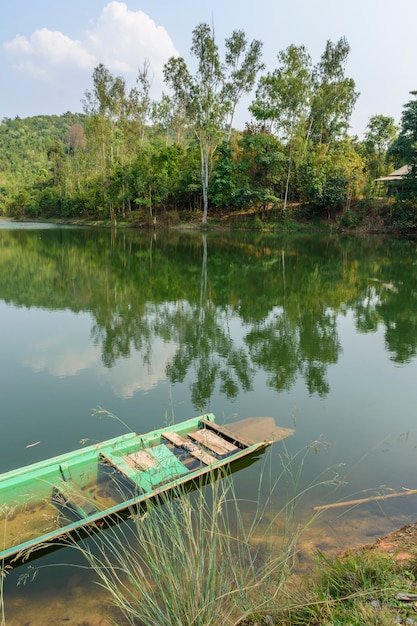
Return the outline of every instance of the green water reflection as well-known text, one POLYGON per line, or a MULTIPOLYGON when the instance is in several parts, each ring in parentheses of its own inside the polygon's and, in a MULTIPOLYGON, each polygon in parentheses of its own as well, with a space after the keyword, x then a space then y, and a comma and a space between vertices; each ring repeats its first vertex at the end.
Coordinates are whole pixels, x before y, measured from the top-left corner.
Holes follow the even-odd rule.
MULTIPOLYGON (((300 487, 305 488, 328 468, 343 462, 346 485, 335 497, 323 488, 307 498, 305 510, 324 499, 344 497, 383 485, 394 489, 417 487, 415 475, 417 436, 417 300, 416 241, 389 238, 305 235, 159 233, 63 228, 2 228, 0 224, 1 418, 0 471, 76 448, 81 438, 100 440, 125 432, 119 422, 99 422, 90 416, 91 409, 100 404, 122 418, 133 430, 142 431, 161 426, 167 419, 185 419, 201 411, 213 411, 221 421, 252 415, 273 415, 281 426, 296 427, 296 435, 287 443, 290 454, 319 439, 329 443, 316 455, 313 446, 300 487)), ((415 515, 417 501, 408 498, 394 501, 379 511, 366 510, 375 534, 415 515)), ((248 500, 257 498, 260 468, 257 464, 236 475, 236 490, 248 500)), ((274 450, 268 471, 278 473, 280 448, 274 450)), ((276 493, 276 506, 282 506, 283 492, 276 493)))
POLYGON ((289 388, 299 375, 303 377, 310 393, 324 396, 330 391, 326 374, 329 364, 336 363, 342 349, 337 329, 337 316, 352 311, 358 333, 374 332, 383 324, 386 346, 392 360, 399 364, 409 363, 415 356, 417 348, 416 289, 417 283, 415 242, 374 238, 362 239, 347 238, 246 236, 226 237, 191 236, 182 234, 135 235, 72 229, 32 230, 0 230, 0 298, 11 306, 90 314, 93 322, 91 333, 94 344, 99 346, 103 363, 108 368, 139 349, 148 359, 155 339, 176 343, 177 349, 167 368, 167 376, 173 383, 182 382, 191 367, 198 373, 192 392, 195 407, 203 407, 211 398, 217 381, 226 397, 236 397, 240 391, 250 389, 256 370, 268 372, 268 384, 278 391, 289 388), (245 334, 235 339, 232 326, 236 320, 245 334))

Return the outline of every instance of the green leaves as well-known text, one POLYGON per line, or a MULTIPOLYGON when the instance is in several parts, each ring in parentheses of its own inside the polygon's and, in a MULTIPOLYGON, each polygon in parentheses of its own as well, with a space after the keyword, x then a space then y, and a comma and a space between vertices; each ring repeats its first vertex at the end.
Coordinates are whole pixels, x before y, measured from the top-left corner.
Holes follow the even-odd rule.
POLYGON ((185 110, 188 123, 199 143, 201 160, 201 177, 203 201, 203 223, 207 221, 208 203, 208 188, 213 169, 216 151, 224 136, 224 129, 229 118, 229 137, 235 109, 240 98, 251 90, 257 73, 260 69, 261 43, 254 40, 249 46, 244 31, 235 31, 230 38, 226 40, 226 56, 224 65, 220 59, 219 50, 212 30, 209 25, 202 23, 195 28, 193 32, 191 51, 197 62, 197 71, 193 77, 183 59, 171 58, 164 67, 164 79, 173 92, 173 100, 177 110, 185 110))
MULTIPOLYGON (((389 154, 395 158, 398 164, 405 164, 410 166, 409 174, 405 177, 403 186, 400 195, 404 198, 415 198, 417 195, 417 99, 413 99, 404 105, 401 122, 401 129, 398 138, 392 145, 389 150, 389 154)), ((411 92, 412 96, 417 96, 417 92, 411 92)))
POLYGON ((350 47, 346 39, 342 36, 335 44, 328 40, 320 61, 313 70, 312 79, 313 86, 309 124, 311 136, 316 143, 327 143, 344 137, 348 129, 349 121, 359 94, 355 90, 355 84, 353 79, 345 77, 345 67, 347 58, 350 51, 350 47))
POLYGON ((279 65, 277 69, 260 78, 255 99, 250 109, 257 121, 270 121, 277 135, 290 141, 297 127, 306 116, 311 88, 311 59, 305 47, 292 45, 278 54, 279 65))

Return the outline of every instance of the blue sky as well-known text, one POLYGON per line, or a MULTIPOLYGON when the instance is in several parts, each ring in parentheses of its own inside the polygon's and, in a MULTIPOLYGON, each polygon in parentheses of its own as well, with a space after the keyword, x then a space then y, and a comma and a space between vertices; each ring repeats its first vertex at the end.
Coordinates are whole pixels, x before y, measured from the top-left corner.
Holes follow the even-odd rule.
MULTIPOLYGON (((263 43, 263 57, 267 70, 272 71, 277 66, 277 53, 291 44, 305 45, 316 64, 328 39, 335 42, 342 36, 346 37, 351 47, 346 73, 355 80, 360 95, 352 119, 351 132, 362 136, 371 115, 380 114, 392 116, 399 124, 403 105, 410 99, 409 91, 417 90, 417 0, 294 0, 258 0, 250 2, 239 0, 214 0, 203 2, 196 0, 132 0, 119 1, 89 0, 3 0, 0 9, 0 119, 82 110, 81 101, 86 90, 91 88, 92 70, 100 63, 104 63, 113 74, 124 76, 129 85, 133 86, 138 70, 148 58, 153 76, 154 97, 159 97, 162 87, 162 66, 169 57, 178 54, 190 62, 189 53, 193 28, 203 21, 214 25, 219 47, 234 29, 243 29, 250 39, 260 39, 263 43)), ((249 116, 246 102, 236 118, 236 125, 242 125, 249 116)))

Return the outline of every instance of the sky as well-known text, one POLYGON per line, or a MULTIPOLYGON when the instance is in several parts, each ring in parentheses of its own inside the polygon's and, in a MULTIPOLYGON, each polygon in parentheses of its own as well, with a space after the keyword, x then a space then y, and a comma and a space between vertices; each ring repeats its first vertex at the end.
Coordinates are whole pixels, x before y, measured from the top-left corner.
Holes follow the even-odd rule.
MULTIPOLYGON (((260 0, 244 2, 240 0, 113 0, 1 0, 0 13, 0 119, 40 115, 61 114, 67 111, 81 112, 84 93, 92 88, 92 72, 102 62, 112 74, 124 77, 129 88, 134 86, 138 71, 148 61, 152 78, 152 96, 158 100, 163 88, 162 72, 164 63, 172 56, 182 56, 192 70, 190 51, 193 28, 202 23, 213 24, 217 43, 222 52, 224 40, 235 30, 243 30, 249 40, 257 39, 263 42, 263 61, 267 71, 273 71, 278 65, 277 54, 292 44, 306 46, 314 64, 318 62, 328 40, 335 42, 343 35, 348 41, 351 49, 346 67, 346 75, 354 79, 359 96, 351 121, 350 133, 362 137, 371 116, 380 114, 393 117, 396 123, 400 123, 403 105, 411 99, 410 91, 417 90, 417 0, 260 0)), ((250 118, 247 99, 240 107, 234 125, 241 128, 250 118)))

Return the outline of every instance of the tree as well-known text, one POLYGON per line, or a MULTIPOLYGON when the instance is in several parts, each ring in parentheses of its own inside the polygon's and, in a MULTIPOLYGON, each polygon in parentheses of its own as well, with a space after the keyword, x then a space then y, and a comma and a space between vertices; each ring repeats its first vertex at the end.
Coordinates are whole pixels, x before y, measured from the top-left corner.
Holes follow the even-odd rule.
POLYGON ((343 208, 348 209, 352 198, 357 197, 363 184, 364 161, 358 153, 352 141, 347 137, 344 141, 334 142, 330 145, 310 143, 301 170, 301 180, 302 200, 311 203, 318 208, 326 210, 328 219, 330 219, 333 208, 343 208))
POLYGON ((143 67, 138 69, 138 75, 136 81, 137 87, 132 89, 130 92, 128 100, 128 107, 129 117, 136 121, 137 121, 139 127, 140 138, 143 143, 145 136, 145 129, 151 115, 152 107, 152 101, 150 95, 150 91, 152 84, 152 79, 150 75, 150 62, 148 58, 144 60, 143 67))
POLYGON ((221 85, 223 76, 218 49, 214 39, 214 35, 207 24, 201 24, 194 29, 192 42, 191 53, 197 59, 198 67, 195 77, 192 77, 183 59, 170 59, 164 67, 164 77, 168 85, 174 92, 178 101, 185 102, 187 113, 194 132, 200 147, 202 192, 203 196, 203 223, 207 222, 208 202, 208 184, 213 165, 213 157, 222 135, 222 124, 224 120, 226 109, 221 97, 221 85))
POLYGON ((246 128, 239 142, 239 158, 237 163, 235 201, 236 205, 246 207, 251 205, 260 206, 264 211, 269 205, 277 205, 280 186, 285 175, 286 158, 283 146, 274 135, 261 126, 250 124, 246 128))
MULTIPOLYGON (((114 77, 104 65, 100 64, 93 71, 93 91, 85 91, 85 98, 83 102, 84 110, 89 117, 87 125, 89 144, 93 158, 96 162, 102 178, 102 199, 103 205, 108 207, 111 218, 115 220, 114 207, 115 203, 120 208, 124 216, 127 198, 127 194, 126 149, 126 136, 130 134, 132 123, 131 119, 134 115, 135 107, 139 92, 133 88, 128 94, 124 78, 118 76, 114 77)), ((146 77, 146 64, 143 73, 146 77)))
POLYGON ((224 94, 228 103, 229 112, 230 118, 228 124, 228 138, 230 138, 236 107, 239 101, 243 96, 248 94, 253 88, 258 72, 264 68, 264 64, 261 62, 262 48, 262 43, 257 40, 253 40, 249 45, 244 31, 234 31, 231 37, 225 41, 226 49, 226 68, 229 74, 224 87, 224 94))
POLYGON ((394 123, 394 118, 382 115, 373 115, 370 119, 366 128, 364 143, 365 148, 368 159, 368 168, 371 178, 375 179, 385 174, 389 161, 387 158, 387 152, 389 147, 395 140, 398 130, 394 123))
POLYGON ((346 38, 342 37, 335 44, 328 40, 320 61, 314 69, 312 75, 312 89, 308 133, 308 138, 312 138, 315 143, 328 143, 343 138, 348 130, 349 120, 359 95, 355 90, 355 84, 354 80, 345 76, 345 67, 350 48, 346 38))
POLYGON ((176 133, 177 139, 177 143, 180 144, 182 140, 184 129, 188 124, 187 115, 187 110, 189 102, 189 95, 191 87, 191 78, 186 64, 183 58, 179 57, 171 57, 164 67, 164 79, 171 90, 172 95, 163 94, 162 102, 164 103, 164 115, 165 122, 170 124, 176 133))
POLYGON ((235 31, 227 42, 226 68, 221 62, 218 47, 215 41, 214 32, 209 25, 202 23, 193 30, 191 54, 197 61, 197 72, 192 76, 183 58, 171 58, 164 67, 165 82, 173 92, 177 110, 186 110, 188 122, 194 133, 200 148, 200 167, 203 201, 203 223, 207 222, 208 202, 208 186, 213 167, 216 150, 223 138, 227 117, 233 116, 236 105, 244 93, 251 89, 259 65, 260 47, 259 42, 252 43, 240 66, 239 61, 247 46, 246 38, 241 31, 235 31), (227 66, 231 72, 229 77, 226 71, 227 66), (232 86, 233 76, 236 80, 236 84, 232 86))
POLYGON ((417 193, 417 101, 417 91, 411 91, 414 98, 404 105, 401 120, 401 129, 397 139, 393 144, 389 150, 389 154, 393 156, 397 161, 397 165, 408 165, 410 169, 403 186, 403 195, 408 196, 415 196, 417 193))
POLYGON ((255 99, 250 108, 251 112, 258 121, 267 123, 288 146, 288 161, 284 200, 284 212, 287 205, 290 179, 293 162, 295 157, 294 153, 296 136, 304 126, 308 111, 308 107, 311 90, 311 59, 305 47, 301 46, 290 45, 285 51, 281 51, 278 55, 279 67, 272 72, 260 78, 255 99))
POLYGON ((85 91, 85 97, 83 101, 83 108, 89 119, 87 128, 97 149, 100 145, 100 151, 103 181, 104 186, 106 186, 109 168, 113 157, 113 134, 126 106, 126 91, 124 79, 120 77, 113 77, 109 71, 102 63, 93 70, 93 91, 85 91))
POLYGON ((216 208, 224 210, 233 206, 235 193, 236 177, 235 167, 233 161, 233 153, 230 142, 225 140, 221 144, 218 148, 218 157, 214 167, 209 189, 209 194, 211 202, 216 208))
POLYGON ((69 154, 73 154, 76 151, 85 149, 87 145, 87 141, 83 126, 78 123, 74 123, 71 127, 67 135, 66 141, 69 154))
POLYGON ((53 186, 58 192, 60 210, 61 216, 63 213, 64 190, 67 170, 66 163, 66 157, 64 147, 62 143, 55 141, 49 148, 47 152, 51 177, 53 186))
POLYGON ((143 206, 149 209, 150 218, 153 224, 156 224, 156 208, 166 206, 178 185, 179 173, 179 163, 182 151, 181 147, 173 144, 168 146, 161 143, 161 145, 150 145, 140 146, 137 152, 135 160, 132 166, 132 172, 135 182, 134 184, 136 195, 135 201, 138 206, 143 206))

